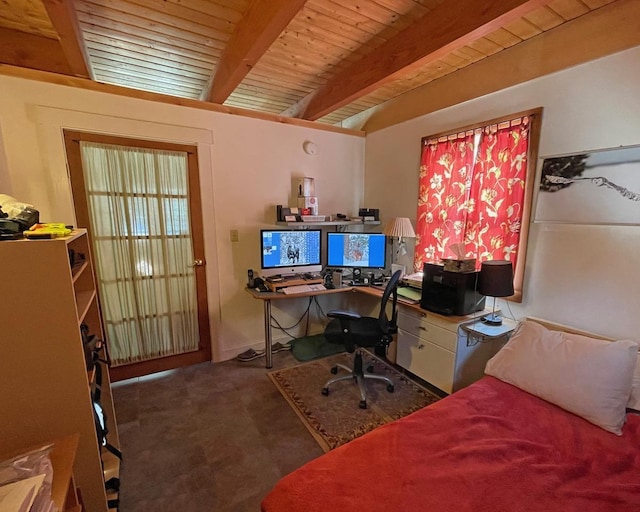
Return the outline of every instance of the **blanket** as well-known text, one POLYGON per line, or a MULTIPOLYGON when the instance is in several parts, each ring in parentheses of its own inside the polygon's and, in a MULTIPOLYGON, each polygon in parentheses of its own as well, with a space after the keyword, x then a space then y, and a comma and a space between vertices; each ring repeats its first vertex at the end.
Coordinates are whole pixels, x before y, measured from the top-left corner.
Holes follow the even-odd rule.
POLYGON ((282 479, 264 499, 262 505, 263 512, 317 512, 359 510, 370 512, 430 511, 437 512, 607 512, 640 511, 640 416, 629 415, 621 436, 617 436, 553 405, 488 375, 474 384, 438 402, 397 421, 383 426, 310 462, 282 479))

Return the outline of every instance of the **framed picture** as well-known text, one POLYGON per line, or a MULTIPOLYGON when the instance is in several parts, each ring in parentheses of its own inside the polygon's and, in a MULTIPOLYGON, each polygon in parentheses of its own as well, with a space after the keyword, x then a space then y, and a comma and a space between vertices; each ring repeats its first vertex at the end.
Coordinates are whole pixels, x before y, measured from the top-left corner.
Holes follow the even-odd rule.
POLYGON ((549 222, 573 224, 582 224, 625 225, 640 224, 640 146, 624 147, 544 158, 536 207, 535 222, 549 222))

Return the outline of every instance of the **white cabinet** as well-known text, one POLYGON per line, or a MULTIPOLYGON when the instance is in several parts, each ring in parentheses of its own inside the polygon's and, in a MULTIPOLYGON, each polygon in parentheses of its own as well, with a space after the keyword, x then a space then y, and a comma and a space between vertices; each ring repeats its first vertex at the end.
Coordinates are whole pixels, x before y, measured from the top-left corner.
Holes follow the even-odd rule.
POLYGON ((500 338, 480 339, 476 336, 469 337, 467 331, 460 327, 464 324, 473 321, 474 316, 444 316, 410 307, 400 306, 398 312, 398 329, 396 363, 417 376, 447 393, 451 393, 468 385, 482 377, 486 363, 497 351, 507 339, 507 333, 500 338))
MULTIPOLYGON (((49 439, 79 434, 78 446, 74 466, 76 482, 81 491, 86 509, 92 512, 108 512, 101 456, 95 429, 89 383, 94 375, 86 371, 80 328, 83 321, 98 338, 103 336, 90 251, 86 230, 77 230, 67 237, 49 240, 20 240, 0 242, 0 259, 3 269, 0 315, 0 441, 2 452, 17 449, 49 439), (70 254, 74 255, 75 263, 70 265, 70 254)), ((119 444, 107 368, 103 370, 102 404, 109 420, 110 442, 115 445, 119 444)))

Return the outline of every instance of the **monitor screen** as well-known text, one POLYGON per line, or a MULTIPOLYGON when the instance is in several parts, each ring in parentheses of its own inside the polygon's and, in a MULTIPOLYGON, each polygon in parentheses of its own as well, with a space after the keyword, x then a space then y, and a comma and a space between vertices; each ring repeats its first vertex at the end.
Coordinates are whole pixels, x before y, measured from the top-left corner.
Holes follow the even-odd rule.
POLYGON ((321 258, 321 229, 309 229, 307 230, 261 230, 260 238, 261 248, 261 261, 262 275, 266 277, 277 275, 286 275, 310 272, 318 272, 322 271, 321 258))
POLYGON ((386 256, 386 235, 378 233, 352 233, 342 232, 340 233, 328 233, 327 238, 327 266, 334 267, 352 267, 385 268, 386 256))

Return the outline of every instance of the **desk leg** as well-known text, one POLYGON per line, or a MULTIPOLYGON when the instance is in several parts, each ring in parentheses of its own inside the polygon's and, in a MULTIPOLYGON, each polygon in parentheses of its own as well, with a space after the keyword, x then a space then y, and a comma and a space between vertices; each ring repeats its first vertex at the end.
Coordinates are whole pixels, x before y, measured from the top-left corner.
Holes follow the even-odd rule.
POLYGON ((272 337, 270 321, 271 319, 271 302, 269 298, 264 301, 264 318, 265 340, 265 354, 266 368, 272 368, 272 361, 273 357, 272 350, 272 337))

